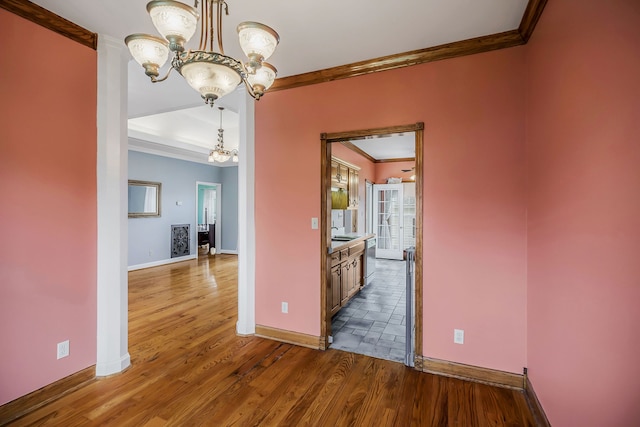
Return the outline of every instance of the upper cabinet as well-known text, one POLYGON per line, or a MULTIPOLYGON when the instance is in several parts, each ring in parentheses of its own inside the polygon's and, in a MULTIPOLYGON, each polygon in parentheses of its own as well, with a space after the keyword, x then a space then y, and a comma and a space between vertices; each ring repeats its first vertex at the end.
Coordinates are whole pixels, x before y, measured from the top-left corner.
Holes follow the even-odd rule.
POLYGON ((340 188, 347 189, 348 181, 348 167, 343 163, 336 160, 332 157, 331 168, 331 184, 332 188, 340 188))
POLYGON ((349 203, 349 208, 353 209, 357 209, 359 204, 359 189, 358 191, 359 181, 358 170, 353 169, 349 169, 348 187, 349 203))
POLYGON ((331 168, 332 209, 357 209, 359 205, 359 178, 358 176, 360 168, 336 158, 332 156, 331 168))

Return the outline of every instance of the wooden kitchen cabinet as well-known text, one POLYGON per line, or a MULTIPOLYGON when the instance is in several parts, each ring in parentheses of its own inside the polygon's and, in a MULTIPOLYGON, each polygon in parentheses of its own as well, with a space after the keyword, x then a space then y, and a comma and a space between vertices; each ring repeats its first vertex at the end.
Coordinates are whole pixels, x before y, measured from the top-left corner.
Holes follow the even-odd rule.
POLYGON ((331 289, 329 301, 330 310, 333 316, 341 307, 341 278, 342 274, 341 265, 339 264, 331 267, 331 289), (338 286, 333 285, 338 283, 338 286))
POLYGON ((332 316, 340 310, 363 286, 363 270, 364 242, 358 242, 353 245, 331 254, 331 278, 328 303, 332 316))
POLYGON ((331 167, 332 209, 357 209, 359 206, 359 167, 343 161, 332 156, 331 167), (342 191, 345 191, 347 197, 346 206, 341 203, 334 202, 334 196, 342 191))
POLYGON ((340 265, 341 273, 341 278, 340 282, 339 287, 341 291, 341 295, 340 306, 344 305, 348 302, 350 294, 349 293, 350 289, 348 288, 351 286, 350 281, 350 261, 345 261, 340 265))
POLYGON ((349 169, 348 172, 349 176, 348 181, 348 188, 347 186, 349 201, 349 209, 357 209, 359 205, 359 188, 358 190, 359 182, 359 174, 358 170, 353 169, 349 169))
POLYGON ((349 174, 348 167, 344 164, 336 160, 332 160, 331 165, 331 186, 337 188, 342 188, 346 189, 348 185, 349 174))

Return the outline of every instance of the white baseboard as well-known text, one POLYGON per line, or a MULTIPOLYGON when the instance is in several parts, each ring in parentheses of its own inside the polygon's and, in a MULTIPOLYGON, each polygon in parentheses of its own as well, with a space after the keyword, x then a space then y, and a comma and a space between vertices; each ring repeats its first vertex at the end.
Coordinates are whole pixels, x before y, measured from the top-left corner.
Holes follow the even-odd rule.
POLYGON ((128 271, 132 271, 142 269, 163 265, 179 262, 195 259, 197 259, 197 254, 180 257, 162 260, 141 264, 133 265, 128 267, 128 271))
POLYGON ((238 251, 236 250, 230 250, 222 249, 218 252, 221 254, 231 254, 238 255, 238 251))
POLYGON ((100 363, 96 364, 96 376, 107 376, 115 374, 121 372, 127 368, 131 365, 130 359, 130 355, 128 352, 118 360, 107 363, 100 363))

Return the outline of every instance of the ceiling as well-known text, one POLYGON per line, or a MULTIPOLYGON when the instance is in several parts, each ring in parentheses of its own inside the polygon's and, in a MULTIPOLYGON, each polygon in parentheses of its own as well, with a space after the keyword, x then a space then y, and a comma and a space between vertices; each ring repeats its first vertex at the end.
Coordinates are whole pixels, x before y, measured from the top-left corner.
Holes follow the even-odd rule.
POLYGON ((415 132, 384 135, 377 135, 363 139, 350 141, 352 144, 375 160, 404 159, 415 158, 415 132))
MULTIPOLYGON (((528 0, 327 0, 271 0, 267 1, 227 0, 230 15, 223 18, 223 40, 226 54, 240 59, 244 57, 239 47, 235 29, 238 23, 249 20, 261 22, 274 28, 280 34, 280 43, 275 53, 268 61, 278 69, 278 77, 286 77, 351 63, 517 29, 523 17, 528 0)), ((159 154, 163 151, 174 157, 186 156, 191 160, 206 162, 206 155, 216 142, 220 113, 205 106, 197 93, 176 72, 163 83, 152 84, 138 64, 131 60, 129 64, 128 110, 130 119, 129 132, 131 148, 159 154)), ((122 40, 131 33, 157 34, 146 11, 147 0, 31 0, 39 5, 93 32, 122 40)), ((224 118, 225 148, 234 148, 238 145, 237 112, 241 94, 237 91, 215 102, 226 109, 224 118)), ((367 152, 369 144, 361 140, 359 147, 367 152)), ((190 44, 198 43, 194 36, 190 44)), ((386 153, 372 156, 390 156, 386 153)))

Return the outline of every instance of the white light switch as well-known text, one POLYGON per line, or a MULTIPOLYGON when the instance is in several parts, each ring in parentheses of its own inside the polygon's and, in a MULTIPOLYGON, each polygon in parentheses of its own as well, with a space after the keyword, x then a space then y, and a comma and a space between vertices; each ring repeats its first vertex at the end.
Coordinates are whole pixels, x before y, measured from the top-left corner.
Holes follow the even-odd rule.
POLYGON ((311 225, 312 229, 318 229, 318 218, 315 218, 315 217, 311 219, 311 225))

